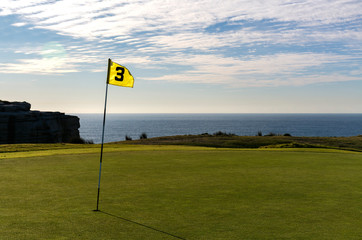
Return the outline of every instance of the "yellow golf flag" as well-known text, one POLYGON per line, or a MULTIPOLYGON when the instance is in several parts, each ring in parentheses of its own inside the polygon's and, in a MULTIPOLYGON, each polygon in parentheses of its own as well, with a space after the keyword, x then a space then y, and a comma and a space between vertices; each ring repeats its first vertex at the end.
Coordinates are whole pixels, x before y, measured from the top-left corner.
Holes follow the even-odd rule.
POLYGON ((108 64, 108 72, 107 83, 110 84, 118 86, 128 87, 133 88, 134 83, 134 79, 132 75, 127 68, 116 63, 109 59, 108 64))

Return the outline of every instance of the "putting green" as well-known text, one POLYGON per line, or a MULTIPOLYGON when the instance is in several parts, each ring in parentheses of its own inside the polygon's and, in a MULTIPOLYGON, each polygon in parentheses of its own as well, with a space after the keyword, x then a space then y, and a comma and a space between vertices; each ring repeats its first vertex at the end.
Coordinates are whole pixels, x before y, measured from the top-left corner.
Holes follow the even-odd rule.
POLYGON ((199 147, 157 146, 125 146, 107 145, 104 153, 101 185, 100 212, 94 212, 96 205, 99 159, 99 150, 96 146, 0 153, 0 190, 0 239, 359 239, 362 233, 362 154, 358 153, 318 149, 284 149, 262 150, 214 149, 199 147))

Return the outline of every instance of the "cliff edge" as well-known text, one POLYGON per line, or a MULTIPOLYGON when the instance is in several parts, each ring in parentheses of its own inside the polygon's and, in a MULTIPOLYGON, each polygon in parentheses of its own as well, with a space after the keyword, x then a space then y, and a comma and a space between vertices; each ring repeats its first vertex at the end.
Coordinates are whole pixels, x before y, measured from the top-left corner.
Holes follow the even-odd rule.
POLYGON ((80 138, 78 130, 80 126, 79 119, 77 116, 65 115, 64 113, 56 112, 50 112, 30 111, 31 104, 27 102, 12 102, 0 100, 0 144, 27 143, 48 143, 71 142, 80 138))

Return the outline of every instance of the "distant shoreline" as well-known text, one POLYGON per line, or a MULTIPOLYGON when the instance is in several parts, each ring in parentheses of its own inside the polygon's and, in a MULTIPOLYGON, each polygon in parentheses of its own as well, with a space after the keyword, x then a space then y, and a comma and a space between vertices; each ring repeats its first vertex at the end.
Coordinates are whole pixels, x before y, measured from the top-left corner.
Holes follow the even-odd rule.
MULTIPOLYGON (((146 133, 149 138, 167 136, 185 135, 187 134, 196 135, 204 133, 212 134, 218 131, 235 134, 241 136, 253 136, 257 135, 259 131, 264 135, 271 133, 282 134, 288 133, 293 136, 303 136, 310 137, 317 136, 324 137, 335 136, 339 137, 346 136, 354 136, 362 134, 362 114, 114 114, 106 115, 105 138, 105 142, 113 142, 125 140, 125 135, 129 136, 133 139, 139 139, 140 134, 146 133)), ((96 143, 100 143, 102 130, 103 114, 76 114, 80 119, 80 133, 81 137, 87 140, 91 140, 96 143)))

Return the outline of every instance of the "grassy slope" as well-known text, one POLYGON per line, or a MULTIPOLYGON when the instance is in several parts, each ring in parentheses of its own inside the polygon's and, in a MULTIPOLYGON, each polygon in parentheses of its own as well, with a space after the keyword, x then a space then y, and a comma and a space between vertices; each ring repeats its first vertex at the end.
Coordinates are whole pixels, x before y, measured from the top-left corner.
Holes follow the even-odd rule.
POLYGON ((7 158, 0 159, 0 230, 2 239, 178 239, 170 235, 178 236, 185 239, 358 239, 362 234, 362 201, 362 154, 319 149, 264 150, 214 149, 193 147, 165 146, 127 146, 111 144, 105 149, 100 208, 103 212, 92 212, 95 207, 98 175, 99 153, 95 152, 97 146, 91 146, 91 152, 84 154, 77 153, 79 147, 71 145, 65 149, 59 149, 50 156, 25 157, 32 152, 16 153, 18 158, 11 159, 7 158))
POLYGON ((274 136, 224 136, 202 135, 184 135, 182 136, 173 136, 161 137, 125 142, 128 144, 139 144, 146 145, 144 144, 156 145, 160 144, 167 145, 180 145, 203 146, 211 147, 234 148, 255 148, 266 147, 289 148, 325 148, 340 149, 356 151, 362 151, 362 136, 350 137, 296 137, 274 136))

